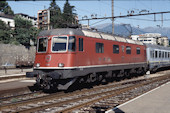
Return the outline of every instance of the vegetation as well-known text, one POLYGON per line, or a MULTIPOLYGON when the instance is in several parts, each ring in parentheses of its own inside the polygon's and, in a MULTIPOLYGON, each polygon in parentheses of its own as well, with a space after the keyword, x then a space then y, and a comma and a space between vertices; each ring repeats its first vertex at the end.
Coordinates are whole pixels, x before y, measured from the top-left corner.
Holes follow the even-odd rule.
POLYGON ((11 35, 11 30, 9 26, 7 26, 4 22, 0 20, 0 42, 7 44, 8 43, 11 41, 11 36, 10 33, 11 35))
POLYGON ((14 13, 11 8, 6 1, 0 1, 0 12, 3 12, 5 14, 14 15, 14 13))
POLYGON ((51 2, 50 5, 49 9, 50 11, 50 21, 52 28, 58 28, 62 27, 62 16, 60 8, 56 3, 55 0, 51 2))
MULTIPOLYGON (((14 19, 15 24, 15 28, 14 29, 7 25, 7 24, 0 20, 0 42, 3 43, 7 44, 9 43, 14 44, 16 45, 21 44, 25 46, 30 46, 30 41, 31 39, 34 43, 35 45, 36 41, 36 38, 35 38, 37 35, 39 30, 37 28, 33 27, 32 22, 19 16, 15 16, 14 19)), ((1 12, 5 13, 3 14, 14 15, 14 13, 11 8, 6 1, 0 1, 0 12, 1 12)))
MULTIPOLYGON (((33 27, 32 22, 19 16, 15 16, 14 19, 15 24, 15 28, 11 28, 2 21, 0 19, 0 43, 2 43, 9 44, 7 43, 16 44, 21 44, 25 46, 30 46, 30 40, 32 40, 35 44, 36 42, 36 38, 40 30, 36 29, 38 28, 33 27)), ((51 3, 49 8, 50 12, 50 20, 51 28, 63 28, 68 27, 68 26, 73 24, 77 24, 75 21, 76 13, 74 13, 74 6, 71 6, 68 1, 69 0, 66 0, 66 3, 64 4, 63 13, 60 8, 56 3, 55 0, 53 0, 51 3)), ((5 14, 15 15, 11 8, 6 1, 0 1, 0 12, 2 12, 5 14)))
POLYGON ((76 24, 78 23, 75 21, 75 16, 76 18, 77 14, 73 12, 75 11, 74 6, 71 6, 68 1, 69 0, 66 0, 66 3, 64 5, 63 12, 61 12, 61 10, 57 4, 56 4, 55 0, 53 0, 51 3, 49 8, 50 12, 50 21, 52 28, 65 28, 71 25, 76 24))
POLYGON ((36 42, 36 38, 34 37, 36 37, 38 33, 38 29, 34 27, 33 26, 31 21, 24 19, 23 18, 19 16, 15 16, 14 20, 15 22, 15 28, 13 34, 14 32, 14 40, 16 40, 21 44, 26 46, 30 46, 30 41, 31 39, 34 43, 36 42))
POLYGON ((77 24, 75 18, 77 14, 72 12, 76 11, 75 10, 74 7, 76 6, 71 6, 68 1, 69 0, 66 0, 66 2, 64 6, 63 13, 63 21, 68 24, 77 24))

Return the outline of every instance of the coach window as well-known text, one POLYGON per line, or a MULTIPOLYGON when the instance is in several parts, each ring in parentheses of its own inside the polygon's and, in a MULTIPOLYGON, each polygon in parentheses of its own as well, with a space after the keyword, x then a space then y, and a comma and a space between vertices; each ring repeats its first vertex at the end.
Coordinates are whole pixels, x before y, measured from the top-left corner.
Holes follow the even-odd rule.
POLYGON ((158 58, 158 51, 155 51, 155 58, 158 58))
POLYGON ((162 58, 164 58, 164 52, 162 50, 162 58))
POLYGON ((140 54, 140 48, 138 46, 136 49, 136 54, 140 54))
POLYGON ((76 47, 75 48, 76 44, 75 42, 76 42, 75 36, 69 36, 68 51, 75 51, 76 47))
POLYGON ((83 51, 83 38, 79 38, 79 51, 83 51))
POLYGON ((102 43, 96 43, 96 53, 104 53, 104 44, 102 43))
POLYGON ((126 54, 131 54, 131 47, 130 46, 126 46, 126 54))
POLYGON ((47 42, 48 42, 47 38, 39 38, 38 43, 38 52, 46 52, 47 46, 47 42))
POLYGON ((159 51, 159 58, 161 58, 161 51, 159 51))
POLYGON ((119 45, 113 45, 113 53, 119 54, 119 45))
POLYGON ((168 58, 170 58, 170 52, 168 52, 168 58))
POLYGON ((167 58, 167 52, 165 52, 165 58, 167 58))

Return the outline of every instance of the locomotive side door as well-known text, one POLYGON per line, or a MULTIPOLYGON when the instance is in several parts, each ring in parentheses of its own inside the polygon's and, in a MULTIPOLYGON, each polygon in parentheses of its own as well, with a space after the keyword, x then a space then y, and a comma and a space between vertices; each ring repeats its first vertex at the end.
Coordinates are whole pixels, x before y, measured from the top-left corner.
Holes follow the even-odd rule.
POLYGON ((84 62, 83 57, 84 59, 84 41, 83 37, 77 37, 76 41, 77 39, 76 46, 77 50, 75 60, 75 65, 77 66, 81 66, 85 63, 82 62, 84 62))
POLYGON ((123 45, 121 45, 121 62, 124 63, 125 63, 125 46, 123 45))

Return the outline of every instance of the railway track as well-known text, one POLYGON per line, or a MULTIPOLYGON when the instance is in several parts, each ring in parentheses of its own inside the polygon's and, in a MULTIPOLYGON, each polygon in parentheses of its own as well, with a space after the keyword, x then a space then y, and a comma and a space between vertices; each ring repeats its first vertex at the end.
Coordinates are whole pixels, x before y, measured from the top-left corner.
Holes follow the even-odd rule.
POLYGON ((25 100, 17 101, 18 102, 9 103, 1 105, 0 110, 2 113, 11 111, 14 112, 36 112, 34 111, 43 112, 68 112, 77 111, 81 112, 90 111, 96 112, 94 111, 104 111, 108 109, 112 108, 126 101, 152 89, 156 87, 169 81, 170 81, 170 76, 169 75, 165 76, 147 79, 130 80, 122 82, 114 83, 102 86, 100 86, 90 89, 84 89, 80 91, 77 91, 66 93, 63 92, 51 94, 25 100))
POLYGON ((32 91, 36 89, 34 88, 30 88, 32 87, 28 88, 30 87, 23 87, 19 88, 12 89, 4 90, 0 90, 0 101, 2 98, 6 98, 11 96, 15 96, 23 94, 32 92, 32 91))

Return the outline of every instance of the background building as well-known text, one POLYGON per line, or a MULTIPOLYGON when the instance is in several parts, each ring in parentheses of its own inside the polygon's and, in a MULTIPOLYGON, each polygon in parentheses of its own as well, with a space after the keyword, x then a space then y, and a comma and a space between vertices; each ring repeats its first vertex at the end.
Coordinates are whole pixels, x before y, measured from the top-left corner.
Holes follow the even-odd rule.
POLYGON ((163 36, 158 39, 158 44, 160 45, 167 46, 165 47, 169 46, 169 41, 167 36, 163 36))
POLYGON ((50 29, 50 11, 46 9, 44 10, 39 10, 38 13, 37 21, 38 25, 38 28, 41 28, 45 30, 50 29))
POLYGON ((2 12, 0 12, 0 20, 1 20, 6 23, 9 27, 14 28, 15 27, 14 16, 13 15, 9 15, 5 14, 2 12))
POLYGON ((30 16, 26 14, 20 13, 13 15, 9 15, 5 14, 2 12, 0 12, 0 20, 1 20, 7 24, 8 25, 10 26, 8 27, 14 28, 15 27, 15 23, 14 19, 15 15, 18 15, 23 18, 31 21, 33 26, 36 27, 37 27, 37 18, 33 17, 30 16))
POLYGON ((138 40, 143 42, 144 43, 148 43, 158 45, 167 46, 165 47, 169 46, 169 42, 168 37, 164 36, 160 36, 162 35, 158 33, 147 33, 145 34, 137 35, 133 35, 130 37, 134 40, 138 40))

